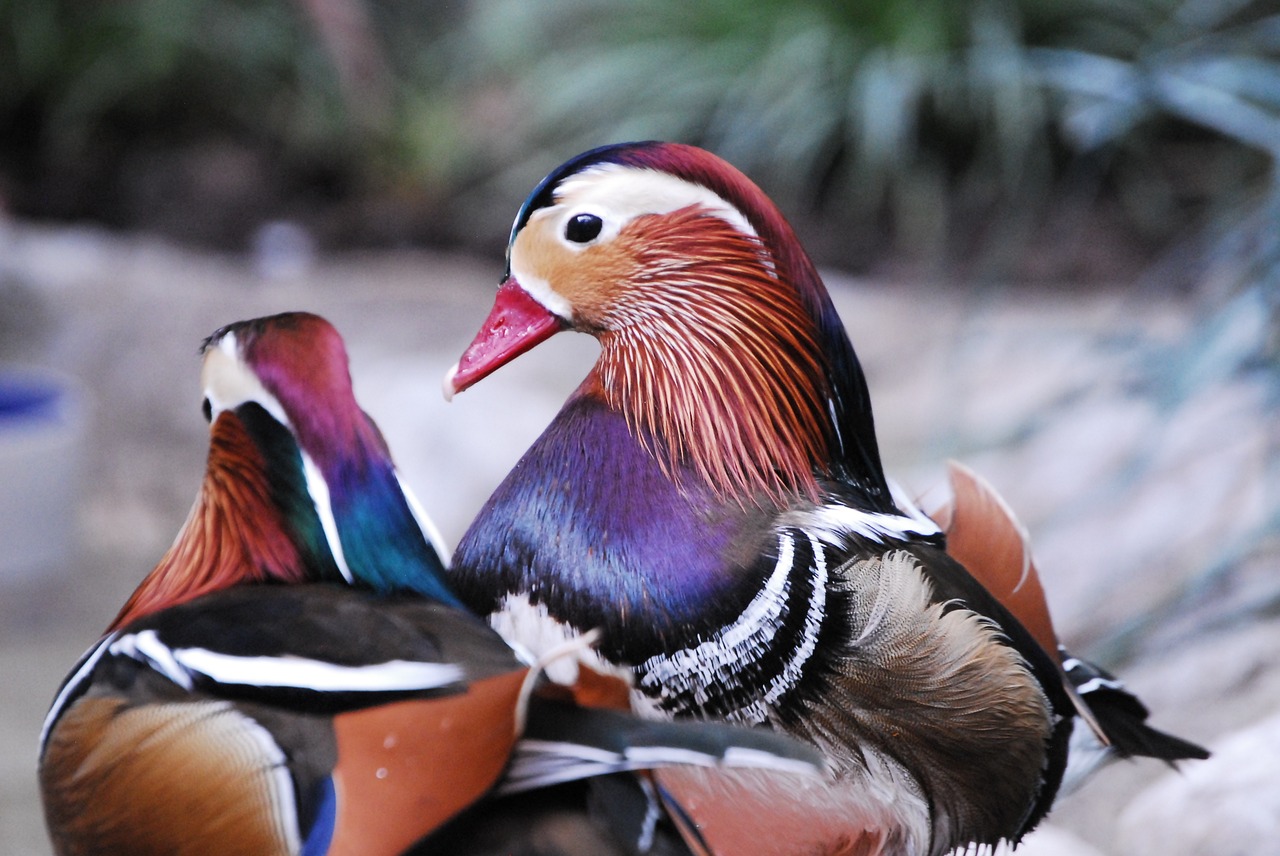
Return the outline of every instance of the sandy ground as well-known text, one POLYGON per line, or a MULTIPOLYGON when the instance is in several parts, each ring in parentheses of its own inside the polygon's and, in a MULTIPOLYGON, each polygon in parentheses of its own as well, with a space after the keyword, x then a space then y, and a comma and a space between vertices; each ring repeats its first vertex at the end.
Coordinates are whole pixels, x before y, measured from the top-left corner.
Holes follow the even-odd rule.
MULTIPOLYGON (((868 371, 887 465, 910 489, 919 493, 940 477, 946 457, 960 457, 986 473, 1029 524, 1061 634, 1082 651, 1116 665, 1154 708, 1156 723, 1205 743, 1280 711, 1277 627, 1257 605, 1277 600, 1276 545, 1253 537, 1276 514, 1276 437, 1262 385, 1248 378, 1207 383, 1190 398, 1170 393, 1166 368, 1201 324, 1195 306, 1131 288, 1092 291, 941 288, 858 281, 832 274, 828 280, 868 371)), ((409 252, 341 256, 265 273, 251 258, 183 251, 155 240, 12 224, 0 231, 0 359, 50 366, 79 379, 87 396, 71 531, 58 530, 68 556, 54 566, 0 573, 0 854, 35 856, 48 853, 35 786, 35 747, 43 714, 60 680, 167 546, 186 515, 203 469, 205 425, 199 414, 197 344, 216 327, 234 320, 291 309, 315 310, 335 323, 348 340, 358 396, 382 426, 411 484, 450 542, 584 374, 596 349, 586 337, 560 336, 446 405, 439 382, 486 314, 502 262, 409 252)), ((1052 826, 1021 853, 1115 853, 1121 809, 1166 771, 1155 763, 1115 765, 1055 811, 1052 826)))

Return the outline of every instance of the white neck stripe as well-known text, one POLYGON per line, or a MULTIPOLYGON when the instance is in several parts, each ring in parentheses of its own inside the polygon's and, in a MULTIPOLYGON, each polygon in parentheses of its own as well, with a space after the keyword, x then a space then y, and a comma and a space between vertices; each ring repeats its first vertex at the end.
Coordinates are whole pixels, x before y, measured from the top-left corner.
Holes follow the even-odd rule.
POLYGON ((311 497, 335 562, 343 578, 349 583, 354 584, 355 580, 346 560, 331 503, 331 496, 323 475, 318 466, 306 451, 300 449, 302 458, 307 489, 311 497))

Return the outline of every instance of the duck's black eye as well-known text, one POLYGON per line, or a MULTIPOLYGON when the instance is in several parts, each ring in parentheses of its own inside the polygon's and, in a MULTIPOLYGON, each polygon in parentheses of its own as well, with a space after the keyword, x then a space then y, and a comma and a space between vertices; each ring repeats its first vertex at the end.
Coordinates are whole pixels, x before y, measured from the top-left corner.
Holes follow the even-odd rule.
POLYGON ((587 243, 594 239, 600 234, 603 224, 601 218, 595 215, 582 213, 571 218, 567 223, 565 229, 565 236, 567 240, 577 243, 587 243))
POLYGON ((210 400, 207 397, 203 399, 201 407, 202 413, 207 422, 211 422, 212 418, 212 408, 210 400))

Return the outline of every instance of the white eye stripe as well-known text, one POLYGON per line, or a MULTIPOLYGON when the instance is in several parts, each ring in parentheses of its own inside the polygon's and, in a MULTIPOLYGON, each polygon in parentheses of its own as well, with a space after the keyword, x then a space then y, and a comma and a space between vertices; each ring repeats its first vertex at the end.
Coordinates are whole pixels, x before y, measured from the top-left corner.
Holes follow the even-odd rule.
POLYGON ((214 346, 205 352, 201 375, 204 398, 209 401, 212 421, 222 412, 234 409, 248 402, 258 403, 274 418, 284 426, 291 427, 290 421, 280 401, 266 389, 253 371, 244 363, 239 351, 234 330, 225 334, 214 346))
MULTIPOLYGON (((758 239, 758 234, 741 211, 707 188, 660 171, 613 164, 602 164, 588 169, 561 183, 556 192, 554 205, 534 211, 525 227, 541 222, 552 229, 560 245, 576 253, 614 238, 628 222, 647 214, 665 214, 695 206, 723 220, 745 235, 758 239), (584 244, 566 238, 566 226, 572 218, 585 213, 602 219, 600 234, 584 244)), ((552 313, 566 320, 573 320, 573 307, 547 280, 525 265, 516 251, 511 256, 511 273, 530 296, 552 313)), ((772 259, 764 261, 772 271, 772 259)))
POLYGON ((563 238, 565 224, 575 215, 586 213, 603 218, 603 228, 597 241, 616 235, 625 224, 643 214, 664 214, 697 205, 712 215, 719 217, 744 234, 758 238, 757 233, 741 211, 707 188, 656 170, 628 167, 616 164, 603 164, 591 168, 562 183, 556 192, 557 225, 563 238))

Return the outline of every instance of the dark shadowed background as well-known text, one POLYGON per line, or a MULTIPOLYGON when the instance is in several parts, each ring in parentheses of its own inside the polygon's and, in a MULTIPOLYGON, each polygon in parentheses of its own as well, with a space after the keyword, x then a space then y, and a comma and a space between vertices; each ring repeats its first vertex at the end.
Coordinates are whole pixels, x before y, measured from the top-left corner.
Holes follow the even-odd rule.
POLYGON ((38 725, 59 681, 174 537, 197 490, 205 447, 195 347, 217 325, 270 312, 304 308, 327 315, 348 338, 358 393, 450 542, 589 367, 593 344, 559 337, 445 406, 438 382, 482 320, 501 270, 507 228, 526 192, 552 166, 587 147, 624 139, 665 138, 706 145, 742 168, 779 202, 823 267, 869 376, 888 467, 914 493, 927 490, 953 456, 986 473, 1028 524, 1061 634, 1074 648, 1121 673, 1152 707, 1155 723, 1215 748, 1216 758, 1173 777, 1154 763, 1117 765, 1065 800, 1020 854, 1270 853, 1280 832, 1280 369, 1280 3, 1255 0, 960 0, 824 2, 521 0, 0 0, 0 853, 47 854, 34 778, 38 725))

